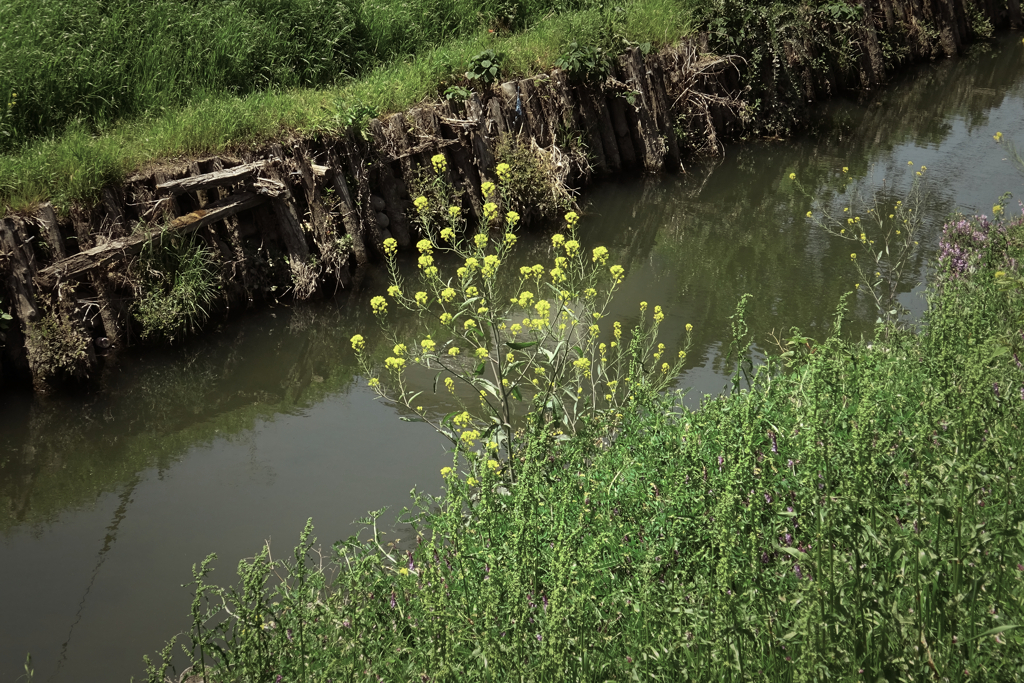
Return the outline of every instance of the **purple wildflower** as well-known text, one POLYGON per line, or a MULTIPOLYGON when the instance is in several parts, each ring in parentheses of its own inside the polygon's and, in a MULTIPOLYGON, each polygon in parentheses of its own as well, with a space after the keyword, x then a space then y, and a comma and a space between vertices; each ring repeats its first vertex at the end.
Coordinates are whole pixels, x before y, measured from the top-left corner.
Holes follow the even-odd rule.
POLYGON ((289 641, 293 640, 292 629, 288 628, 290 629, 286 629, 286 635, 289 641))
POLYGON ((539 633, 535 635, 538 642, 542 642, 542 635, 539 633))
POLYGON ((993 391, 996 398, 1000 397, 999 396, 999 385, 997 381, 993 385, 993 391))
POLYGON ((778 452, 776 436, 774 431, 769 430, 768 434, 771 440, 772 445, 771 447, 771 451, 777 454, 778 452))
POLYGON ((797 579, 801 579, 803 578, 802 571, 799 564, 794 564, 793 567, 793 571, 797 578, 797 579))
POLYGON ((725 459, 721 454, 717 458, 719 471, 721 472, 722 471, 725 459))
POLYGON ((349 620, 345 618, 342 622, 342 627, 346 629, 351 628, 351 624, 349 620))
POLYGON ((769 492, 764 493, 764 498, 767 504, 771 504, 773 502, 773 498, 769 492))
POLYGON ((397 604, 396 599, 396 595, 394 591, 391 592, 390 601, 390 606, 392 609, 396 608, 397 604))

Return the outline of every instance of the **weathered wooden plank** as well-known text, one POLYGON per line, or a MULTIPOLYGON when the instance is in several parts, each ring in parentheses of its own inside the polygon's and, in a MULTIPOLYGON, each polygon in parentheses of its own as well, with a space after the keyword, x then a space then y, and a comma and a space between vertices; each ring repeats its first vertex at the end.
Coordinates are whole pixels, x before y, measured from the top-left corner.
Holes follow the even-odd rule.
POLYGON ((253 163, 239 165, 234 167, 180 179, 161 182, 156 185, 156 189, 169 191, 173 196, 185 193, 204 190, 240 182, 255 175, 259 171, 267 166, 270 160, 261 160, 253 163))
POLYGON ((113 240, 73 255, 40 271, 36 277, 36 282, 46 288, 52 288, 59 280, 78 279, 97 269, 138 253, 149 243, 168 231, 187 234, 237 213, 257 206, 265 201, 264 197, 251 193, 237 193, 225 199, 210 204, 205 208, 175 219, 164 228, 113 240))
POLYGON ((471 136, 476 165, 482 180, 493 182, 497 179, 494 175, 495 159, 485 131, 486 123, 483 106, 477 94, 473 93, 466 101, 466 106, 468 119, 477 125, 471 130, 471 136))
POLYGON ((63 237, 60 232, 57 216, 51 203, 48 202, 40 205, 37 217, 37 219, 41 227, 41 232, 46 238, 47 244, 49 245, 55 261, 66 258, 67 252, 63 237))
POLYGON ((339 199, 339 206, 342 222, 348 235, 352 241, 352 250, 358 265, 363 265, 367 263, 369 258, 365 242, 364 228, 362 224, 335 147, 328 150, 328 162, 333 171, 331 175, 331 181, 339 199))
POLYGON ((22 244, 17 236, 18 228, 16 223, 20 218, 13 216, 0 220, 0 270, 6 272, 7 293, 16 317, 24 324, 38 320, 39 312, 36 302, 33 280, 35 269, 30 246, 22 244))

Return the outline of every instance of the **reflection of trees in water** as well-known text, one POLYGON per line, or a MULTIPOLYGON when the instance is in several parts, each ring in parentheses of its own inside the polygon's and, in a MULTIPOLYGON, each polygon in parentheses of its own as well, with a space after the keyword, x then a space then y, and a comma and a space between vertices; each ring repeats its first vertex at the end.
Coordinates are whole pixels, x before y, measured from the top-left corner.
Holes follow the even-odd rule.
POLYGON ((235 324, 231 332, 216 334, 171 351, 150 351, 140 358, 123 358, 122 370, 97 395, 28 398, 6 410, 0 429, 0 530, 51 523, 61 511, 93 504, 102 493, 123 489, 147 468, 167 469, 190 449, 218 438, 237 438, 252 429, 256 422, 313 405, 328 395, 346 389, 357 371, 348 340, 354 328, 376 329, 368 310, 340 302, 282 310, 235 324))

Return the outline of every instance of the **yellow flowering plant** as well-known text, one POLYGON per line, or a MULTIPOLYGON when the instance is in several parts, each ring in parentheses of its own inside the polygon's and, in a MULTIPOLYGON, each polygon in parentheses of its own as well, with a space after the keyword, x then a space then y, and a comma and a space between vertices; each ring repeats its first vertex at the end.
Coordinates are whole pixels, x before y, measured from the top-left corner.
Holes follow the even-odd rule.
MULTIPOLYGON (((377 296, 372 307, 390 344, 408 351, 386 359, 383 373, 371 366, 366 355, 352 343, 377 394, 411 408, 421 392, 411 390, 405 375, 413 365, 435 372, 434 391, 439 385, 456 399, 460 409, 443 417, 433 426, 466 455, 504 451, 506 456, 517 451, 515 440, 531 428, 552 424, 564 433, 575 433, 585 419, 605 410, 617 411, 640 383, 657 391, 669 385, 682 368, 687 349, 671 354, 671 363, 660 362, 666 348, 656 342, 665 314, 660 306, 641 310, 641 322, 625 340, 620 325, 602 330, 609 304, 625 278, 625 268, 611 262, 607 248, 583 249, 577 213, 567 212, 562 228, 549 242, 550 263, 518 266, 512 265, 520 216, 511 211, 503 215, 490 202, 482 225, 471 235, 467 229, 468 221, 461 211, 451 211, 454 191, 449 187, 417 205, 431 209, 415 212, 422 238, 416 245, 419 266, 416 285, 406 287, 398 268, 397 250, 385 250, 391 302, 377 296), (386 303, 392 303, 420 317, 432 332, 406 341, 387 323, 386 303)), ((488 191, 489 196, 500 202, 501 184, 511 175, 508 169, 488 191)), ((435 190, 446 183, 439 172, 435 190)))
MULTIPOLYGON (((921 165, 919 170, 911 171, 911 184, 903 199, 895 199, 890 185, 886 182, 866 202, 860 199, 857 186, 851 190, 851 196, 841 214, 837 215, 803 189, 798 180, 794 184, 810 198, 813 209, 806 214, 813 224, 833 236, 850 242, 854 248, 850 261, 857 274, 856 291, 863 291, 872 297, 878 313, 878 322, 893 325, 906 311, 897 298, 906 269, 919 245, 917 235, 923 224, 923 210, 928 196, 924 184, 927 167, 921 165)), ((849 170, 843 167, 844 174, 849 170)))

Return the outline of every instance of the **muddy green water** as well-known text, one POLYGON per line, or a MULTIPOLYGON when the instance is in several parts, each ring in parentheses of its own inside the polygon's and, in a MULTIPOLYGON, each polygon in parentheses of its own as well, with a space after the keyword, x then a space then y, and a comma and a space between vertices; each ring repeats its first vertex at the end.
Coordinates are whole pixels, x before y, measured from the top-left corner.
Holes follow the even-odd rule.
MULTIPOLYGON (((240 557, 251 556, 267 538, 276 555, 290 551, 307 517, 314 517, 318 538, 327 543, 358 531, 350 522, 370 509, 404 505, 411 487, 438 492, 441 467, 451 462, 442 442, 426 425, 402 422, 396 409, 374 399, 357 372, 346 340, 357 331, 369 337, 374 327, 367 300, 387 286, 379 274, 368 275, 356 290, 310 306, 273 308, 229 323, 203 339, 170 351, 128 353, 99 394, 53 399, 0 396, 0 681, 17 680, 27 652, 32 652, 37 681, 127 681, 142 674, 141 657, 187 626, 189 567, 214 550, 221 556, 215 577, 228 582, 240 557)), ((796 326, 819 338, 829 326, 839 297, 855 283, 848 245, 813 229, 804 217, 809 205, 787 179, 792 171, 823 201, 844 206, 842 165, 866 195, 887 179, 901 192, 909 185, 908 159, 927 166, 931 196, 927 229, 900 300, 917 316, 924 309, 923 287, 944 215, 956 207, 985 214, 1004 190, 1024 198, 1024 181, 992 138, 997 130, 1024 147, 1024 46, 1019 35, 1009 35, 963 59, 924 66, 865 103, 839 102, 820 112, 813 134, 799 140, 735 145, 724 159, 677 176, 608 182, 587 191, 582 226, 588 247, 604 243, 629 273, 612 315, 628 326, 641 299, 666 306, 665 340, 672 348, 688 322, 696 328, 689 366, 681 381, 691 407, 727 383, 721 350, 728 339, 728 320, 742 292, 753 293, 748 322, 762 349, 769 334, 796 326)), ((864 294, 852 306, 846 327, 853 336, 869 332, 875 313, 864 294)), ((524 251, 548 261, 546 238, 524 241, 524 251)), ((446 410, 442 400, 423 397, 432 412, 446 410)))

